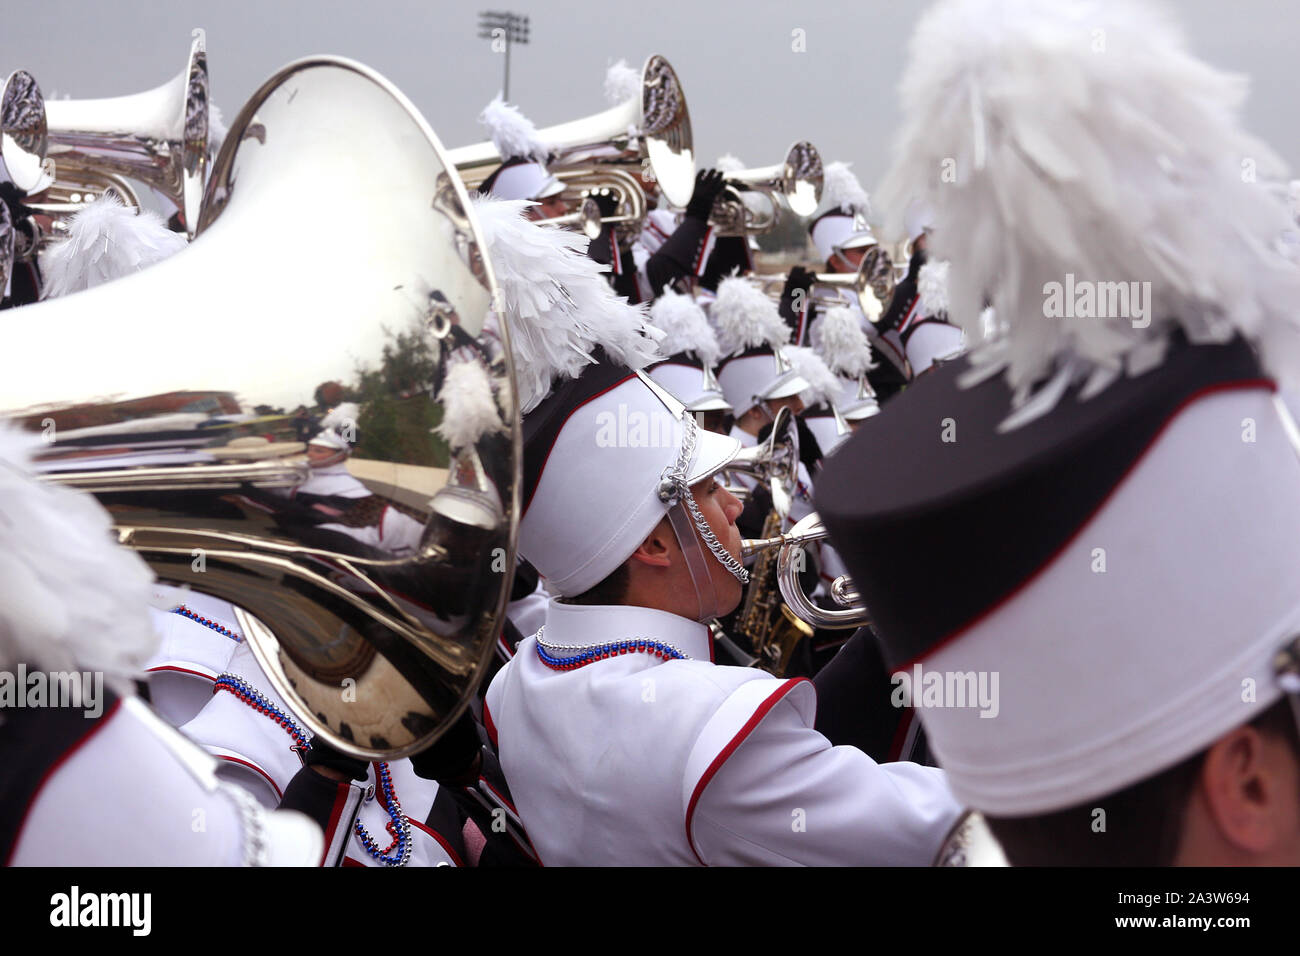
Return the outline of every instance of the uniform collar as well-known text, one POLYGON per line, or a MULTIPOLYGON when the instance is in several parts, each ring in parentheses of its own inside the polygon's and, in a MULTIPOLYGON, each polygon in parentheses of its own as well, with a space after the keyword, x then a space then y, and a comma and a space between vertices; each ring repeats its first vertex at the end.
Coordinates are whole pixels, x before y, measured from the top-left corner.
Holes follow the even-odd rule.
POLYGON ((654 640, 671 645, 691 659, 713 661, 711 634, 705 625, 665 611, 631 605, 573 605, 550 599, 542 641, 548 647, 593 647, 614 642, 641 638, 654 640))

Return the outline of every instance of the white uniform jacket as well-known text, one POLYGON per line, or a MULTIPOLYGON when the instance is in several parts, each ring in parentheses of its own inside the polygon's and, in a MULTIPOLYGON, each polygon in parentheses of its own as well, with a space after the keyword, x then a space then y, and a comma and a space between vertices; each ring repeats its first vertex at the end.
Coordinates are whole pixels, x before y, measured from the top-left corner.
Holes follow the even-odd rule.
MULTIPOLYGON (((50 711, 29 712, 45 719, 28 720, 28 732, 36 743, 50 742, 50 732, 59 739, 58 752, 40 758, 41 778, 12 824, 14 840, 5 865, 28 866, 153 866, 316 865, 323 851, 322 831, 302 813, 266 810, 239 787, 218 781, 216 761, 170 726, 137 697, 117 698, 98 720, 80 720, 73 737, 61 737, 53 722, 68 725, 68 716, 50 711)), ((18 748, 6 754, 10 774, 14 769, 18 748)))
POLYGON ((519 815, 544 865, 733 865, 778 864, 929 865, 960 812, 941 770, 903 763, 879 765, 856 747, 834 747, 813 728, 816 704, 814 686, 804 679, 780 680, 759 670, 713 665, 707 627, 664 611, 628 606, 575 606, 551 601, 543 632, 523 641, 515 658, 497 674, 488 691, 484 715, 519 815), (538 640, 553 658, 569 658, 610 642, 650 640, 672 645, 689 659, 669 661, 645 652, 622 653, 569 669, 555 669, 538 655, 538 640))

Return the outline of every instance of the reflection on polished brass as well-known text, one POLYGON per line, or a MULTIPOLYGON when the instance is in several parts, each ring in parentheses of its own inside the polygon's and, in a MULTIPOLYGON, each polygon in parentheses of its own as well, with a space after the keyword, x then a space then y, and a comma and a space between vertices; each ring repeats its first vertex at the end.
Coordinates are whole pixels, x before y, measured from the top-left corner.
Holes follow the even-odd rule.
POLYGON ((231 601, 257 660, 303 724, 341 750, 370 759, 396 758, 426 748, 467 705, 492 653, 510 587, 517 513, 518 426, 506 329, 485 327, 495 285, 466 196, 433 132, 400 92, 375 73, 346 59, 314 58, 287 66, 264 84, 237 116, 213 170, 194 242, 149 270, 70 296, 10 311, 0 384, 0 416, 46 438, 37 465, 47 478, 92 490, 109 511, 123 543, 139 552, 163 580, 231 601), (438 392, 450 357, 482 363, 498 397, 502 429, 465 448, 450 449, 430 431, 442 420, 438 392))
POLYGON ((9 177, 18 188, 29 194, 49 183, 45 160, 48 146, 47 121, 43 96, 35 79, 27 71, 17 70, 8 76, 0 93, 0 156, 3 160, 9 177))

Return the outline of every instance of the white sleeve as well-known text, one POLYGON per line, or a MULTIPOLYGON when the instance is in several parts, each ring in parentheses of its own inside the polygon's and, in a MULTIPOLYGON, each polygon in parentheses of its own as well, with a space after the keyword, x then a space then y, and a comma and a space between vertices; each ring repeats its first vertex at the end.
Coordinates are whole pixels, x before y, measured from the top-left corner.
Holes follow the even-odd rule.
MULTIPOLYGON (((796 865, 929 866, 961 812, 941 770, 904 762, 879 764, 855 747, 834 746, 811 726, 816 694, 807 681, 787 681, 755 707, 748 707, 750 716, 718 750, 716 736, 708 748, 717 755, 696 783, 687 812, 687 831, 699 859, 710 865, 796 865)), ((727 703, 765 692, 759 681, 741 688, 727 703)))

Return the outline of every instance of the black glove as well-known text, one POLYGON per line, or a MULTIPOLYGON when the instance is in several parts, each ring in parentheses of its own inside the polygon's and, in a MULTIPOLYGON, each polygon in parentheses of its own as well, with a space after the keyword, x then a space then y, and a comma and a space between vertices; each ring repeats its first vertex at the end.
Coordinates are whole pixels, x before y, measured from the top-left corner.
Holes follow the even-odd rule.
POLYGON ((693 195, 685 210, 686 217, 707 221, 717 198, 726 185, 724 174, 716 169, 707 169, 697 172, 693 195))
MULTIPOLYGON (((609 265, 613 260, 613 234, 616 224, 605 224, 597 237, 589 242, 588 257, 603 265, 609 265)), ((611 190, 601 189, 592 192, 589 196, 598 206, 602 218, 612 217, 616 214, 618 206, 618 198, 611 190)))
POLYGON ((324 766, 348 775, 354 780, 361 781, 367 779, 370 761, 345 755, 329 746, 322 737, 317 736, 312 739, 310 748, 305 753, 303 759, 305 766, 310 767, 324 766))
POLYGON ((610 189, 601 189, 592 192, 589 196, 599 206, 601 217, 609 217, 616 214, 618 207, 618 198, 610 189))
POLYGON ((806 296, 816 280, 815 274, 801 266, 794 266, 789 273, 782 294, 782 300, 793 300, 795 291, 802 289, 806 296))
POLYGON ((802 339, 806 331, 805 320, 810 321, 811 315, 803 315, 809 308, 809 292, 815 281, 815 275, 802 267, 796 266, 791 269, 782 292, 777 311, 791 329, 794 337, 794 344, 802 344, 802 339))

